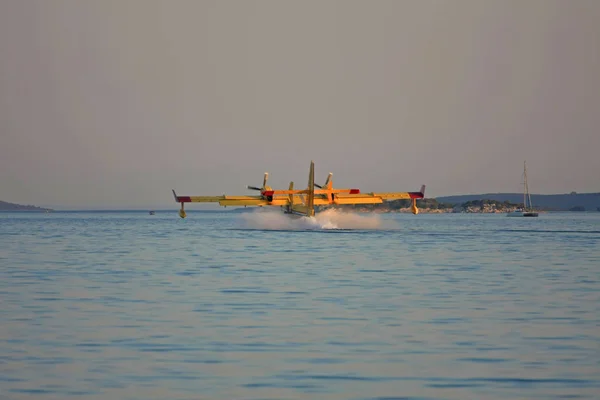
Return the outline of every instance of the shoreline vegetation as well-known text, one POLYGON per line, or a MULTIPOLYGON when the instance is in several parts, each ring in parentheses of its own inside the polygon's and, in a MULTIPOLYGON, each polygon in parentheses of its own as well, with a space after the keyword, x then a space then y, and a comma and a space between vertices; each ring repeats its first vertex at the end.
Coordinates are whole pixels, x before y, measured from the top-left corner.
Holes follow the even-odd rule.
POLYGON ((12 203, 0 201, 0 211, 22 211, 45 212, 50 212, 55 211, 48 208, 44 208, 31 205, 23 205, 12 203))
MULTIPOLYGON (((508 201, 502 201, 486 199, 476 200, 472 200, 457 204, 440 202, 436 198, 430 199, 418 199, 416 203, 420 213, 508 213, 523 209, 523 203, 512 203, 508 201)), ((318 211, 334 208, 339 210, 361 212, 390 213, 411 213, 411 200, 396 200, 377 204, 347 205, 328 206, 318 207, 318 211)), ((549 207, 534 207, 535 211, 539 212, 562 211, 586 211, 585 207, 579 206, 563 209, 557 209, 549 207)), ((600 207, 596 210, 600 211, 600 207)))
MULTIPOLYGON (((503 202, 485 199, 481 200, 473 200, 458 204, 447 203, 439 202, 435 199, 418 199, 416 203, 420 213, 508 213, 514 211, 523 207, 523 204, 511 203, 507 201, 503 202)), ((348 205, 320 207, 319 211, 332 208, 345 211, 365 212, 386 213, 411 213, 411 200, 397 200, 376 204, 348 205)))

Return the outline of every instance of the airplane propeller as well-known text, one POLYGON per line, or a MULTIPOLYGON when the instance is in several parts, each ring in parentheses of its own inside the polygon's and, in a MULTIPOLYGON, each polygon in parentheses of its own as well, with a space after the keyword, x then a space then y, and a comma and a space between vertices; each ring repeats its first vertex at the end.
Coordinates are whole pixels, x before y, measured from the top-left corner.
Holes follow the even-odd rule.
POLYGON ((254 186, 247 186, 247 189, 259 191, 261 191, 265 190, 267 181, 268 179, 268 172, 265 172, 263 180, 263 184, 262 188, 261 188, 254 186))
POLYGON ((322 190, 323 186, 327 186, 330 181, 332 177, 332 173, 330 172, 324 184, 325 185, 321 185, 314 183, 314 186, 322 190))
MULTIPOLYGON (((254 186, 249 186, 251 185, 246 186, 247 189, 252 190, 259 191, 263 191, 265 190, 269 175, 267 172, 265 172, 263 182, 263 187, 261 188, 254 186)), ((320 189, 324 188, 323 187, 328 185, 332 177, 332 173, 329 173, 323 186, 316 183, 314 183, 314 186, 320 189)))

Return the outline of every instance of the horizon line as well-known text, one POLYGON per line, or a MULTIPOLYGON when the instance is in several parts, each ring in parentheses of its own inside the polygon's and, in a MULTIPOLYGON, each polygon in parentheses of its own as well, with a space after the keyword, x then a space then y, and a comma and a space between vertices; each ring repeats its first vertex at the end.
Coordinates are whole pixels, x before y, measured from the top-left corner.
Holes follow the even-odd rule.
MULTIPOLYGON (((165 211, 170 210, 167 205, 157 205, 153 206, 143 205, 126 206, 122 207, 116 206, 102 206, 98 205, 90 206, 74 206, 52 205, 37 205, 22 203, 16 203, 0 200, 2 202, 24 206, 31 206, 44 209, 49 209, 57 211, 151 211, 149 210, 158 211, 158 210, 165 211)), ((456 197, 495 195, 522 195, 522 192, 489 192, 485 193, 478 193, 458 194, 446 195, 431 197, 425 197, 425 199, 432 199, 456 197)), ((538 193, 532 193, 531 196, 551 196, 574 195, 600 195, 600 192, 581 192, 571 191, 573 192, 553 193, 548 194, 538 193)), ((203 204, 198 204, 198 208, 219 209, 224 208, 216 204, 205 203, 203 204)), ((6 211, 20 211, 18 210, 3 210, 6 211)), ((232 208, 241 208, 239 207, 228 206, 232 208)), ((20 210, 24 212, 29 210, 20 210)))

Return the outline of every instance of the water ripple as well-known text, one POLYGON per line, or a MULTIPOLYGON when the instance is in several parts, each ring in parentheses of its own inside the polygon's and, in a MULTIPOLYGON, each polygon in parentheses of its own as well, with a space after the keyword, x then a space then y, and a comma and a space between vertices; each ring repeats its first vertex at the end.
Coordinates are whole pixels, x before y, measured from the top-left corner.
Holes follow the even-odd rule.
POLYGON ((183 221, 174 213, 106 213, 0 214, 0 398, 146 399, 380 399, 597 399, 600 386, 600 217, 593 214, 545 214, 534 222, 491 215, 382 215, 376 218, 386 230, 277 230, 241 229, 236 212, 193 212, 183 221))

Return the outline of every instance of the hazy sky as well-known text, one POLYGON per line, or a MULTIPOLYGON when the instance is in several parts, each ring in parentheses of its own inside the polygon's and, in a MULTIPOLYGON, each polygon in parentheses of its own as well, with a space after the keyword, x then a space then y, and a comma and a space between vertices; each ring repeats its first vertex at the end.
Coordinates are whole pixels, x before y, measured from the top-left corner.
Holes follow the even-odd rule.
POLYGON ((335 186, 358 187, 363 191, 417 190, 424 182, 429 196, 521 190, 522 161, 527 159, 530 188, 533 193, 600 192, 600 0, 295 1, 0 0, 0 200, 65 208, 97 207, 176 206, 169 189, 174 188, 181 194, 247 194, 244 185, 260 185, 264 171, 270 171, 272 186, 306 185, 310 159, 314 159, 318 183, 333 171, 335 186))

